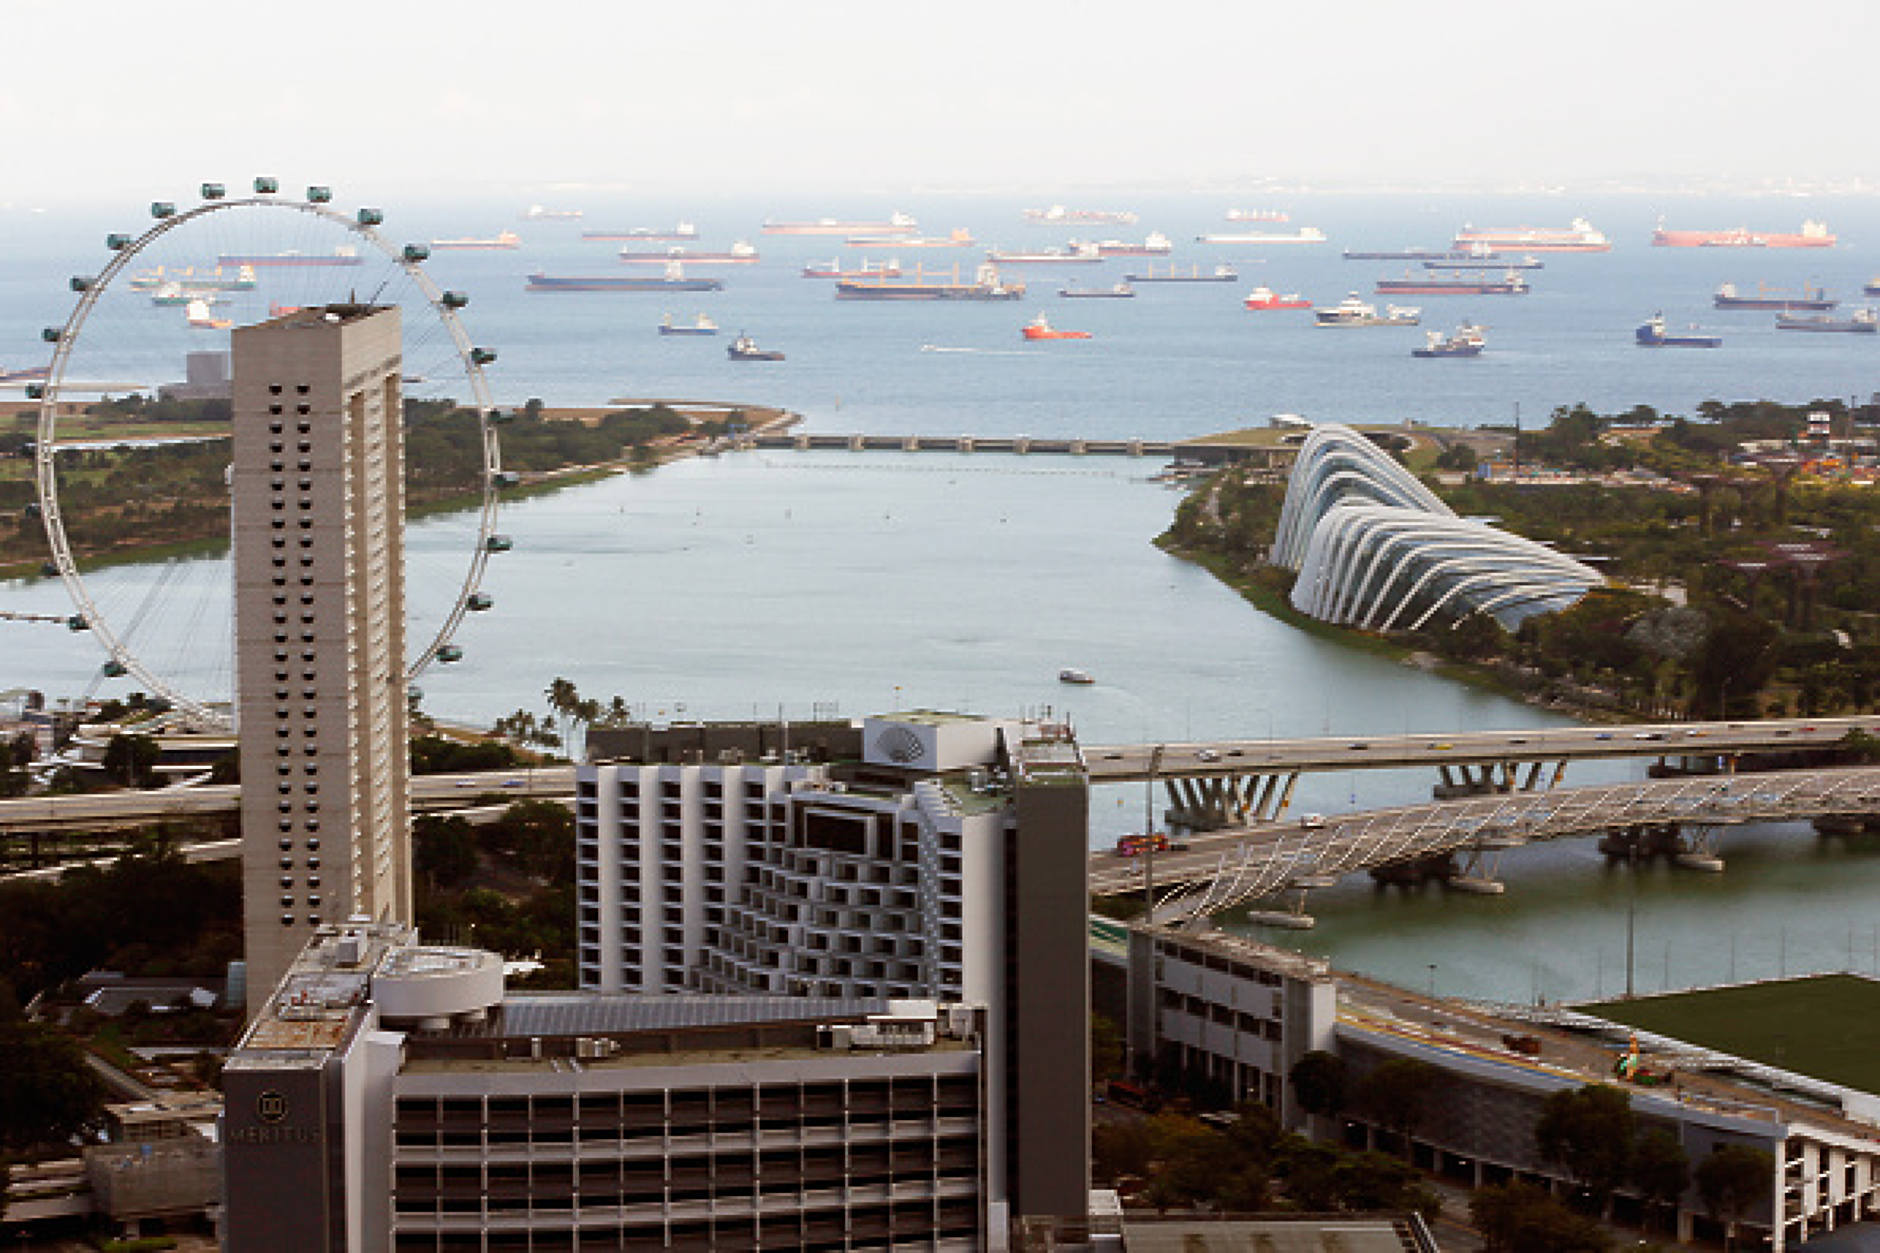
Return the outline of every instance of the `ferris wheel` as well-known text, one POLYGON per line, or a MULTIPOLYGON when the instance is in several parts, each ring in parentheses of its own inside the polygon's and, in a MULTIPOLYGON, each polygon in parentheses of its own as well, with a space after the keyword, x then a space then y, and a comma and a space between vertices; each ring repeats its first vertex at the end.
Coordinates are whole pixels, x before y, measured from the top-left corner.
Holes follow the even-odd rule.
POLYGON ((42 331, 53 352, 44 380, 26 389, 39 403, 35 457, 37 505, 51 553, 43 573, 60 577, 75 606, 68 628, 90 633, 105 653, 100 679, 128 678, 204 725, 229 724, 233 681, 233 577, 221 538, 227 536, 230 330, 295 310, 339 303, 398 305, 403 313, 402 393, 406 402, 408 485, 450 461, 458 475, 453 490, 461 505, 408 527, 408 684, 431 664, 459 661, 464 649, 453 641, 469 615, 493 606, 482 585, 489 556, 511 546, 495 529, 501 490, 515 479, 502 470, 496 426, 506 417, 491 402, 484 370, 496 354, 473 344, 459 317, 468 297, 439 287, 426 272, 427 246, 387 242, 377 208, 341 213, 325 186, 308 187, 303 199, 281 196, 276 179, 256 178, 251 195, 233 196, 220 184, 204 184, 195 208, 155 201, 144 233, 107 235, 108 263, 95 274, 70 279, 77 301, 65 324, 42 331), (105 453, 129 432, 141 452, 130 459, 105 453), (148 542, 173 539, 161 561, 148 559, 148 542), (420 457, 418 417, 436 422, 420 457))

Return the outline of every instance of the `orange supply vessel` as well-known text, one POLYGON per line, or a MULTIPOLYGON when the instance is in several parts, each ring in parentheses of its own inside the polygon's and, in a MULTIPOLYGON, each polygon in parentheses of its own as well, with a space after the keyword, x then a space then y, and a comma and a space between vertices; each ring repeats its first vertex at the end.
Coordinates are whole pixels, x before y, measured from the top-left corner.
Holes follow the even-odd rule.
POLYGON ((1245 307, 1254 310, 1305 309, 1313 307, 1310 301, 1295 293, 1281 295, 1264 286, 1259 286, 1252 290, 1244 300, 1245 307))
POLYGON ((1084 331, 1062 330, 1052 327, 1044 315, 1040 315, 1031 323, 1025 326, 1020 332, 1025 340, 1082 339, 1091 339, 1091 333, 1084 331))

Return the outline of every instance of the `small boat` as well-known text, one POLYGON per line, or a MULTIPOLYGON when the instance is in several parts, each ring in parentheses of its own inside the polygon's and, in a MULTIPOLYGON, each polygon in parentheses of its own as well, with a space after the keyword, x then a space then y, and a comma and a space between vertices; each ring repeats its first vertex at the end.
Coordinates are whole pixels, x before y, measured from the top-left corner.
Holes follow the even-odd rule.
POLYGON ((1226 264, 1215 265, 1210 271, 1203 272, 1199 265, 1191 266, 1187 273, 1182 273, 1172 266, 1165 272, 1158 273, 1152 263, 1145 273, 1126 273, 1124 277, 1127 282, 1235 282, 1240 278, 1233 266, 1226 264))
POLYGON ((1720 346, 1721 336, 1695 332, 1694 328, 1686 333, 1669 331, 1663 313, 1659 312, 1635 329, 1635 342, 1641 346, 1676 346, 1714 348, 1720 346))
POLYGON ((710 336, 718 334, 720 328, 707 314, 699 313, 691 325, 674 324, 670 314, 666 314, 658 330, 662 336, 710 336))
POLYGON ((1248 294, 1243 303, 1250 310, 1282 310, 1311 308, 1311 302, 1297 293, 1279 294, 1263 285, 1255 288, 1248 294))
POLYGON ((229 328, 232 324, 229 319, 215 317, 210 302, 204 298, 198 297, 189 301, 186 307, 186 321, 191 328, 198 329, 220 330, 229 328))
POLYGON ((1106 288, 1081 288, 1073 284, 1059 290, 1058 295, 1065 298, 1131 298, 1138 295, 1128 282, 1120 282, 1106 288))
POLYGON ((1363 300, 1357 293, 1353 291, 1337 306, 1314 309, 1318 326, 1352 326, 1417 325, 1420 320, 1420 308, 1390 305, 1381 314, 1373 304, 1363 300))
POLYGON ((1778 329, 1804 331, 1872 334, 1880 329, 1880 317, 1872 308, 1860 308, 1845 318, 1837 318, 1825 313, 1799 314, 1784 312, 1778 314, 1776 324, 1778 329))
POLYGON ((1455 331, 1446 337, 1434 331, 1427 332, 1427 341, 1424 347, 1412 350, 1412 356, 1419 358, 1467 357, 1479 356, 1485 345, 1481 327, 1468 322, 1462 322, 1455 331))
POLYGON ((1022 337, 1027 340, 1045 340, 1088 339, 1092 338, 1091 333, 1084 331, 1062 330, 1052 327, 1045 316, 1041 314, 1021 330, 1022 337))
POLYGON ((1095 680, 1087 671, 1076 668, 1064 668, 1059 673, 1059 682, 1076 685, 1089 685, 1094 684, 1095 680))
POLYGON ((741 333, 727 348, 728 357, 733 360, 744 361, 779 361, 785 359, 785 354, 779 351, 759 349, 754 340, 746 334, 741 333))

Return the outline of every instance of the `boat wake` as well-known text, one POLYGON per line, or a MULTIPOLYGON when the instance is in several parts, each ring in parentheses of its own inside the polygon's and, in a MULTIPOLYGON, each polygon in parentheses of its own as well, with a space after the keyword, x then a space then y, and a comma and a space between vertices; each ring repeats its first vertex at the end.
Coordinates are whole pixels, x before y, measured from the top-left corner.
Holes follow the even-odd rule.
POLYGON ((1027 356, 1044 355, 1037 352, 1005 349, 986 349, 970 347, 953 347, 930 344, 923 344, 919 351, 926 352, 982 355, 1027 356))

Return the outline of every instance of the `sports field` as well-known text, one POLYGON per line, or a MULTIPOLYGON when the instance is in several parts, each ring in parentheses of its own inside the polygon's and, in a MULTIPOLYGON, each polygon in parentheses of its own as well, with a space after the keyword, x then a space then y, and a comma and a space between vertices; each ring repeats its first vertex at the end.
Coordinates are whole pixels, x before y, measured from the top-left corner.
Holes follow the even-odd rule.
POLYGON ((1590 1009, 1604 1018, 1870 1093, 1880 1094, 1880 982, 1848 975, 1831 975, 1604 1003, 1590 1009))

